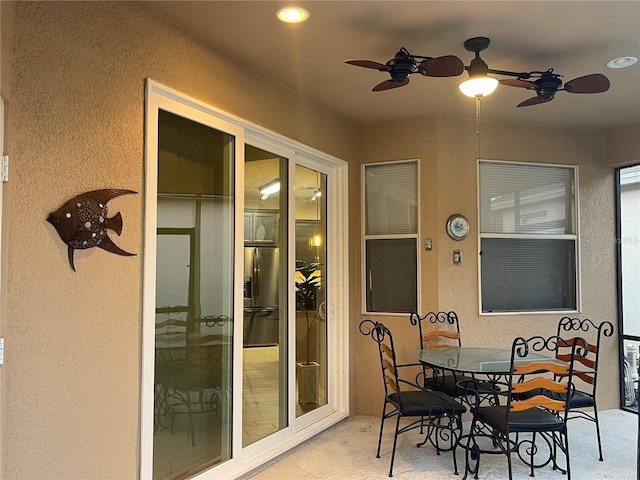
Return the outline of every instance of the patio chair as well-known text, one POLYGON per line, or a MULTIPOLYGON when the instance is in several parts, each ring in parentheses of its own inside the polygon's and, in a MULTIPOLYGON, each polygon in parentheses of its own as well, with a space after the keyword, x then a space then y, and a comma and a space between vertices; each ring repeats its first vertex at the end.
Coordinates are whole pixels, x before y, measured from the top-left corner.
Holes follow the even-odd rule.
POLYGON ((399 377, 399 371, 407 367, 414 367, 421 364, 398 364, 391 331, 381 323, 363 319, 359 327, 361 333, 372 338, 378 347, 384 390, 384 399, 376 457, 380 459, 380 453, 385 419, 396 417, 395 427, 389 472, 389 477, 393 477, 393 467, 398 436, 413 429, 425 427, 427 431, 424 441, 416 446, 422 446, 428 441, 435 447, 438 455, 443 451, 453 451, 454 473, 458 474, 457 463, 454 450, 461 433, 462 425, 461 416, 467 409, 443 392, 424 390, 414 383, 399 377), (416 419, 401 427, 399 421, 406 416, 416 419), (444 440, 448 445, 440 445, 444 440))
POLYGON ((559 343, 556 353, 556 358, 569 361, 571 353, 571 344, 574 338, 564 338, 571 333, 588 339, 588 351, 586 356, 574 359, 582 365, 576 367, 573 380, 576 387, 569 399, 570 419, 577 418, 582 418, 595 423, 600 461, 603 461, 602 448, 596 397, 598 362, 601 341, 603 337, 611 337, 613 333, 613 324, 608 321, 604 321, 597 325, 591 319, 583 319, 564 317, 558 323, 557 335, 565 339, 565 343, 559 343), (582 410, 586 408, 591 409, 591 412, 582 410), (588 369, 583 371, 583 366, 588 369))
MULTIPOLYGON (((534 467, 542 467, 552 461, 553 469, 558 469, 567 474, 567 480, 571 479, 567 424, 569 405, 563 399, 573 392, 572 384, 574 359, 586 355, 586 340, 579 338, 567 342, 556 336, 548 338, 537 336, 529 339, 518 337, 513 341, 511 351, 510 372, 505 378, 500 396, 502 401, 500 405, 482 405, 482 392, 477 393, 472 411, 473 416, 466 451, 467 456, 465 477, 472 472, 477 480, 482 453, 503 454, 507 457, 508 479, 512 480, 512 453, 516 453, 521 460, 530 467, 530 475, 534 477, 534 467), (571 349, 569 361, 559 361, 553 357, 559 343, 568 343, 571 349), (543 444, 536 441, 546 443, 549 449, 549 458, 543 461, 533 456, 541 454, 543 444), (564 454, 566 469, 562 469, 557 462, 558 449, 564 454), (479 443, 483 438, 491 440, 492 450, 481 448, 479 443), (538 358, 526 359, 532 353, 538 354, 538 358), (539 356, 549 354, 548 360, 539 356), (471 466, 470 460, 475 460, 475 467, 471 466)), ((473 383, 464 386, 469 390, 473 389, 473 383)))
MULTIPOLYGON (((410 324, 418 328, 421 349, 434 348, 461 347, 458 316, 454 311, 441 312, 429 312, 421 316, 415 312, 410 313, 410 324), (427 328, 430 324, 432 328, 427 328), (436 330, 431 330, 435 326, 436 330)), ((447 370, 442 370, 424 366, 422 373, 416 379, 417 383, 426 388, 444 392, 455 398, 465 397, 468 393, 460 386, 476 378, 447 370)), ((493 388, 488 382, 484 382, 487 392, 491 392, 493 388)))

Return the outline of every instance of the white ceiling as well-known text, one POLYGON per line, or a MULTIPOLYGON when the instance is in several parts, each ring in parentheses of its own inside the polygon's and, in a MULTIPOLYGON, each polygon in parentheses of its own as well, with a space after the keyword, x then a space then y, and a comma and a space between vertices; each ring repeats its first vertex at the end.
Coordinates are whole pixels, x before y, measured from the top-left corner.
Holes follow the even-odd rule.
POLYGON ((362 59, 385 63, 403 46, 415 55, 433 57, 456 54, 467 66, 474 56, 463 47, 464 40, 478 36, 490 37, 491 46, 480 54, 490 69, 523 72, 553 68, 566 81, 588 74, 601 73, 611 80, 611 89, 605 93, 587 95, 558 92, 554 100, 545 104, 516 108, 517 104, 534 95, 526 89, 502 86, 481 101, 482 120, 607 129, 640 122, 640 62, 628 68, 614 70, 606 67, 607 61, 622 56, 640 57, 640 1, 472 1, 329 1, 295 2, 310 11, 312 17, 303 24, 289 25, 279 22, 274 15, 277 9, 292 2, 250 1, 144 1, 152 8, 207 42, 290 87, 334 112, 359 123, 366 123, 429 115, 475 118, 474 100, 461 94, 456 86, 468 75, 450 78, 432 78, 413 74, 408 85, 387 91, 371 92, 372 87, 389 78, 387 73, 345 64, 345 60, 362 59))

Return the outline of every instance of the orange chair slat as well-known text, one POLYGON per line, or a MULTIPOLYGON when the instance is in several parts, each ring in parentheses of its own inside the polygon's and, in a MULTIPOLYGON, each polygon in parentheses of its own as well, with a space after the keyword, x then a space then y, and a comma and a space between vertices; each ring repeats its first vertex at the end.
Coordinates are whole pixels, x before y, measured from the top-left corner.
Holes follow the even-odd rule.
POLYGON ((538 362, 531 362, 514 366, 514 373, 518 375, 522 375, 540 371, 546 371, 554 373, 558 375, 564 375, 568 374, 569 370, 569 366, 566 364, 561 364, 549 361, 540 361, 538 362))
POLYGON ((460 335, 456 332, 448 331, 434 331, 423 334, 422 339, 424 341, 430 341, 440 337, 452 339, 458 339, 460 335))
POLYGON ((383 359, 383 365, 391 374, 396 375, 396 371, 391 362, 385 359, 383 359))
POLYGON ((595 369, 596 367, 596 363, 594 359, 592 359, 584 357, 577 357, 576 356, 575 361, 580 363, 585 366, 591 369, 595 369))
POLYGON ((594 384, 595 380, 594 376, 589 374, 585 373, 574 372, 574 377, 578 377, 579 378, 583 381, 589 384, 594 384))
POLYGON ((562 411, 565 407, 565 402, 551 399, 543 395, 537 395, 528 399, 520 401, 512 401, 510 410, 514 412, 526 410, 537 407, 540 407, 555 411, 562 411))
MULTIPOLYGON (((582 348, 584 339, 580 337, 575 337, 568 339, 561 339, 558 343, 559 348, 570 348, 573 344, 573 343, 577 341, 578 348, 582 348)), ((589 343, 587 343, 587 347, 590 353, 597 353, 597 345, 589 343)))
POLYGON ((391 378, 389 375, 385 376, 385 383, 395 392, 399 391, 398 390, 397 385, 394 378, 391 378))
POLYGON ((391 348, 387 345, 383 343, 381 343, 380 346, 381 350, 390 358, 394 357, 393 356, 391 348))
POLYGON ((512 393, 521 393, 526 392, 540 388, 560 393, 566 392, 568 388, 567 383, 558 382, 548 378, 542 377, 537 377, 527 381, 512 384, 512 393))

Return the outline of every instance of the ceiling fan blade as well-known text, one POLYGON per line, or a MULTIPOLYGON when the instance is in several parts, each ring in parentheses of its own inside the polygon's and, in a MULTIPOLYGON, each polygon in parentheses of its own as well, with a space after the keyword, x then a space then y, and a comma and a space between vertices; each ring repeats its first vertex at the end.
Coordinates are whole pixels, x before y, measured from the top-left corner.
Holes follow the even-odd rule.
POLYGON ((574 79, 565 83, 564 90, 570 93, 582 93, 580 94, 599 93, 606 92, 610 86, 610 82, 608 78, 601 74, 591 74, 574 79))
POLYGON ((408 78, 402 81, 388 80, 387 80, 375 86, 372 90, 373 92, 387 90, 403 86, 408 84, 409 83, 409 79, 408 78))
POLYGON ((552 96, 550 97, 533 97, 518 104, 517 107, 522 107, 535 105, 548 102, 552 100, 554 97, 552 96))
POLYGON ((377 70, 386 71, 390 70, 390 67, 384 64, 379 63, 374 61, 364 60, 349 60, 344 62, 345 63, 366 68, 377 69, 377 70))
POLYGON ((535 88, 537 86, 534 82, 518 79, 502 79, 498 81, 501 85, 505 85, 515 87, 531 89, 535 88))
POLYGON ((464 64, 458 57, 451 55, 448 55, 425 60, 420 63, 420 73, 426 76, 435 77, 449 77, 461 75, 464 71, 464 64))

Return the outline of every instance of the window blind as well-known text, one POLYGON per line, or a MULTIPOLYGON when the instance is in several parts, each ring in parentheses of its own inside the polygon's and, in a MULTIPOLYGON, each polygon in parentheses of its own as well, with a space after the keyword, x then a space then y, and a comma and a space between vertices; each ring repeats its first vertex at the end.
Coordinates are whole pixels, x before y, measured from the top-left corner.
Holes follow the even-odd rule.
POLYGON ((366 165, 365 170, 366 216, 365 235, 412 234, 417 233, 417 162, 403 162, 399 163, 376 165, 366 165))
POLYGON ((519 163, 510 164, 506 162, 497 163, 481 162, 479 167, 480 227, 480 233, 566 234, 575 234, 573 211, 574 185, 574 169, 570 167, 541 165, 527 165, 519 163))

